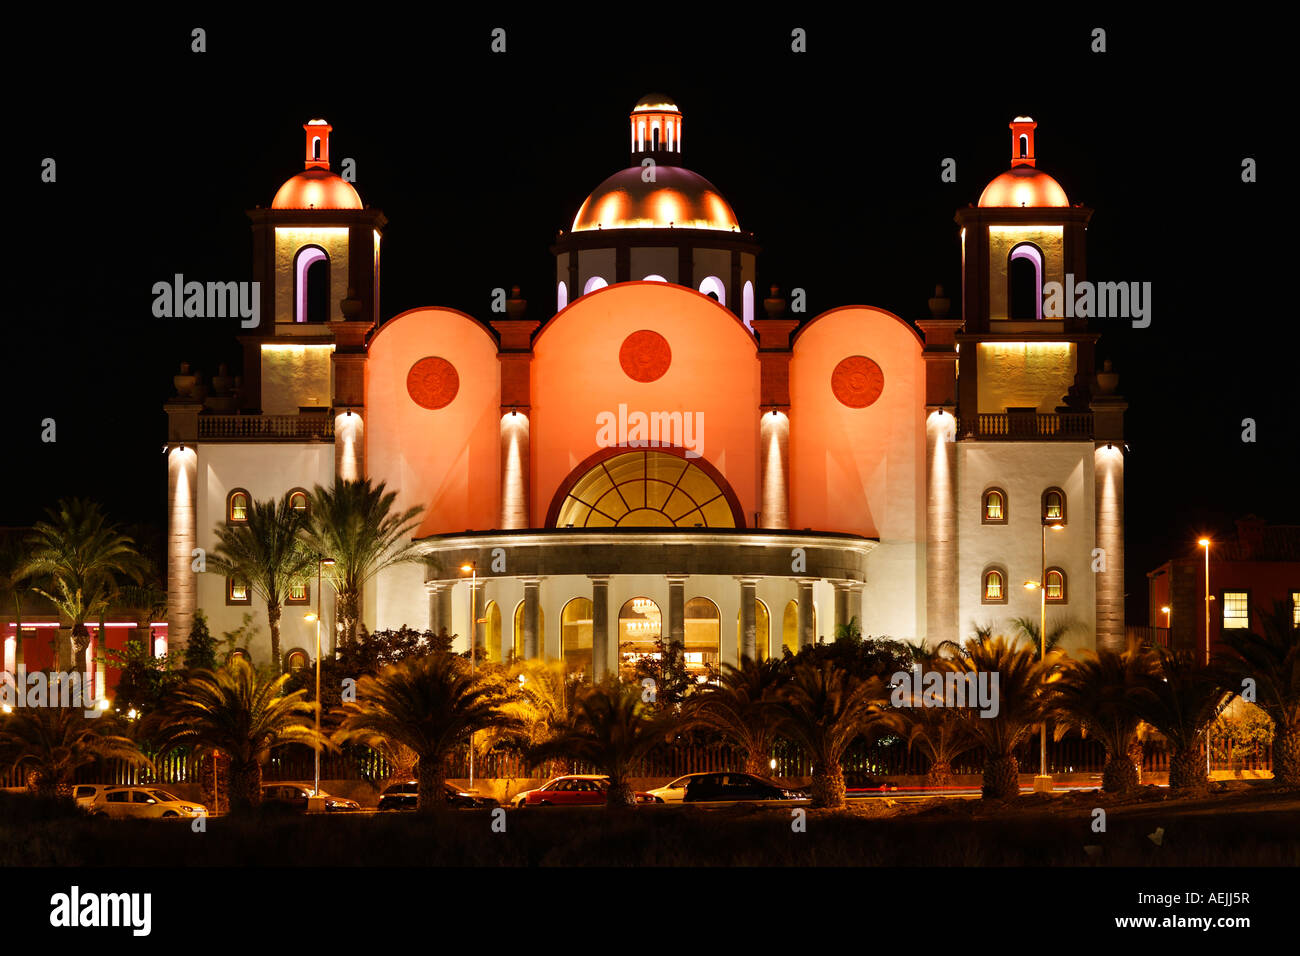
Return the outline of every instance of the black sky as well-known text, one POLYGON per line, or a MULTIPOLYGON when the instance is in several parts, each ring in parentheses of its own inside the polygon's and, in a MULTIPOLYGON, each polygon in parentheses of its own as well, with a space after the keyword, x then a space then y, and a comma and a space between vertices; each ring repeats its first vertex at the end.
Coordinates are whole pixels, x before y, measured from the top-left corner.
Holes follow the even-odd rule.
POLYGON ((633 20, 639 6, 612 6, 546 23, 501 14, 474 21, 391 12, 346 18, 321 6, 295 22, 189 13, 146 22, 59 23, 27 31, 17 52, 31 67, 12 91, 8 169, 12 212, 3 386, 10 427, 0 525, 28 524, 61 495, 91 495, 126 523, 164 524, 163 403, 180 360, 213 372, 220 360, 238 366, 234 322, 152 318, 152 284, 178 273, 200 280, 251 279, 251 236, 245 213, 301 168, 303 121, 322 114, 333 124, 332 159, 355 158, 360 196, 387 213, 381 310, 385 318, 419 305, 449 305, 485 317, 492 288, 519 284, 539 319, 553 311, 551 240, 598 182, 627 164, 626 114, 643 92, 669 93, 685 113, 685 164, 713 181, 762 245, 758 285, 806 288, 811 316, 837 304, 872 304, 915 321, 939 281, 959 305, 956 212, 1009 164, 1009 119, 1022 112, 1038 119, 1038 164, 1095 212, 1088 236, 1091 279, 1153 282, 1153 325, 1101 322, 1101 356, 1114 359, 1128 411, 1127 534, 1130 621, 1145 622, 1145 572, 1250 511, 1276 523, 1300 523, 1294 395, 1300 334, 1292 301, 1289 172, 1275 144, 1292 88, 1270 24, 1144 23, 1093 15, 1009 27, 1007 13, 959 22, 929 13, 887 26, 864 13, 810 14, 804 5, 775 20, 737 12, 712 20, 661 5, 633 20), (191 27, 207 27, 208 53, 190 53, 191 27), (806 28, 809 53, 790 53, 790 29, 806 28), (1258 159, 1260 183, 1240 182, 1244 156, 1258 159), (507 28, 507 54, 491 54, 489 31, 507 28), (1092 27, 1107 28, 1107 53, 1089 52, 1092 27), (40 162, 57 158, 58 183, 40 182, 40 162), (957 183, 939 181, 943 158, 957 160, 957 183), (57 420, 57 443, 41 442, 41 421, 57 420), (1258 441, 1242 443, 1242 419, 1256 420, 1258 441))

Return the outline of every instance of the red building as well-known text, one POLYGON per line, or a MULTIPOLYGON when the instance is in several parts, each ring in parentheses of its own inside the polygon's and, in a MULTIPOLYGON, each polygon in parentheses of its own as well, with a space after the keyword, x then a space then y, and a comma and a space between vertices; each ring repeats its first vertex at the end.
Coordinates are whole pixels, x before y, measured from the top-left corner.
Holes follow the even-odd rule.
POLYGON ((1224 629, 1259 627, 1259 615, 1269 613, 1277 600, 1290 601, 1296 621, 1300 624, 1300 526, 1272 526, 1252 515, 1237 520, 1237 535, 1230 539, 1202 538, 1190 554, 1173 559, 1148 573, 1149 621, 1157 640, 1178 649, 1195 649, 1203 656, 1206 651, 1206 553, 1208 549, 1209 634, 1211 651, 1219 650, 1224 629))

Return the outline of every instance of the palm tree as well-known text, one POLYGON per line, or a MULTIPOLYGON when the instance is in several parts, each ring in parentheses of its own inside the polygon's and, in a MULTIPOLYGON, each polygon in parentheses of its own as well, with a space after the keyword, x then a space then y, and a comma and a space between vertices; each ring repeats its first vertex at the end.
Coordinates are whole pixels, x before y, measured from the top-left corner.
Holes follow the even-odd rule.
POLYGON ((995 716, 985 716, 973 707, 959 710, 960 717, 984 747, 986 756, 983 773, 982 796, 986 799, 1011 799, 1019 794, 1019 766, 1015 751, 1033 732, 1043 718, 1045 707, 1044 684, 1057 665, 1060 655, 1050 651, 1045 661, 1039 659, 1038 649, 1017 645, 1001 636, 967 641, 965 655, 954 663, 959 670, 978 675, 986 673, 997 677, 998 710, 995 716))
POLYGON ((387 491, 384 481, 373 487, 368 478, 359 481, 337 480, 330 490, 316 485, 311 497, 310 516, 304 535, 305 544, 320 558, 331 558, 335 562, 327 572, 338 597, 338 625, 344 641, 354 642, 360 613, 360 596, 363 585, 380 572, 394 565, 420 559, 408 537, 415 529, 423 509, 417 506, 398 513, 392 512, 397 493, 387 491))
POLYGON ((418 812, 431 813, 446 807, 444 792, 447 758, 474 733, 494 725, 515 726, 515 719, 501 712, 514 696, 505 682, 472 672, 468 661, 451 654, 439 653, 413 659, 389 666, 376 675, 362 677, 357 688, 357 700, 342 705, 342 721, 333 739, 339 744, 356 742, 379 749, 401 744, 417 755, 418 812))
POLYGON ((111 523, 95 503, 81 499, 62 500, 47 512, 50 520, 37 522, 28 540, 33 552, 26 572, 42 582, 34 590, 55 605, 61 615, 71 622, 77 669, 84 674, 90 635, 85 623, 104 613, 120 580, 125 577, 139 584, 142 578, 143 563, 132 540, 111 523))
MULTIPOLYGON (((1046 639, 1046 648, 1049 653, 1057 649, 1065 637, 1078 628, 1078 621, 1067 619, 1054 622, 1048 627, 1046 639)), ((1042 648, 1039 633, 1040 624, 1037 619, 1029 617, 1017 617, 1012 619, 1012 623, 1021 636, 1027 639, 1031 644, 1036 653, 1040 653, 1042 648)))
MULTIPOLYGON (((491 727, 475 738, 481 752, 486 752, 501 744, 524 752, 570 729, 574 718, 578 685, 582 682, 567 675, 563 660, 515 660, 504 672, 508 681, 518 688, 518 694, 502 707, 502 713, 516 721, 518 729, 510 730, 503 727, 491 727)), ((571 765, 566 757, 558 756, 552 760, 551 775, 568 773, 571 765)))
POLYGON ((1159 647, 1154 649, 1155 667, 1142 683, 1136 699, 1139 716, 1162 734, 1171 746, 1169 781, 1170 790, 1188 792, 1201 790, 1209 783, 1199 744, 1209 726, 1235 696, 1233 692, 1224 689, 1225 675, 1198 663, 1192 653, 1159 647))
POLYGON ((777 692, 772 708, 775 715, 777 732, 800 745, 813 762, 812 805, 816 807, 841 807, 845 799, 845 782, 841 764, 843 756, 854 740, 868 732, 871 725, 884 720, 884 702, 889 692, 880 678, 862 676, 828 662, 797 661, 791 669, 791 680, 777 692))
POLYGON ((1051 684, 1050 710, 1057 722, 1056 739, 1072 727, 1098 738, 1105 749, 1106 759, 1102 777, 1102 789, 1107 792, 1124 793, 1139 785, 1139 771, 1132 758, 1141 719, 1138 712, 1138 698, 1151 673, 1153 661, 1149 653, 1142 650, 1114 651, 1102 648, 1093 653, 1085 651, 1082 657, 1066 662, 1059 672, 1059 679, 1051 684))
POLYGON ((785 683, 785 669, 780 659, 758 661, 745 655, 737 667, 724 663, 719 684, 707 686, 687 701, 688 715, 698 724, 721 733, 738 745, 745 753, 744 771, 762 775, 767 769, 765 759, 771 751, 775 736, 776 715, 771 706, 776 690, 785 683))
POLYGON ((289 496, 285 495, 278 501, 254 501, 248 511, 246 522, 231 525, 219 524, 214 530, 219 543, 207 560, 210 572, 243 580, 266 604, 270 634, 272 663, 277 674, 282 668, 280 649, 280 626, 283 602, 294 585, 304 583, 316 566, 317 557, 303 542, 301 535, 305 527, 303 513, 291 506, 289 496))
POLYGON ((915 642, 901 641, 907 649, 914 664, 919 665, 924 669, 933 664, 949 660, 962 654, 963 649, 958 642, 951 640, 944 640, 938 643, 934 648, 930 648, 925 639, 915 642))
POLYGON ((1258 615, 1261 626, 1258 632, 1243 630, 1224 630, 1222 639, 1229 649, 1220 658, 1220 665, 1232 678, 1236 687, 1241 687, 1244 680, 1253 679, 1256 690, 1256 704, 1274 721, 1273 760, 1274 779, 1283 785, 1300 787, 1300 631, 1291 601, 1277 601, 1271 613, 1258 615))
POLYGON ((658 709, 643 700, 641 685, 621 683, 613 678, 583 688, 576 702, 575 718, 570 728, 532 749, 529 754, 536 760, 562 755, 592 764, 608 775, 610 784, 606 792, 606 808, 620 808, 634 805, 635 797, 630 782, 633 769, 654 747, 671 739, 682 724, 682 719, 670 711, 658 709))
MULTIPOLYGON (((953 783, 952 764, 957 758, 978 746, 980 742, 952 709, 924 706, 923 694, 915 690, 911 695, 903 694, 905 706, 891 709, 886 716, 889 727, 907 741, 909 752, 919 748, 931 762, 927 771, 927 786, 946 787, 953 783)), ((933 653, 923 641, 916 645, 908 644, 914 661, 924 671, 952 672, 962 670, 953 657, 942 656, 941 651, 956 648, 960 654, 960 646, 952 641, 943 641, 933 653)))
MULTIPOLYGON (((15 683, 19 683, 21 674, 25 673, 22 621, 24 600, 33 592, 29 577, 30 557, 26 546, 16 535, 5 535, 0 538, 0 606, 8 606, 12 612, 15 629, 15 658, 14 677, 15 683)), ((0 647, 4 643, 0 637, 0 647)))
POLYGON ((28 787, 43 796, 71 796, 74 776, 78 768, 99 760, 116 759, 137 766, 153 766, 133 741, 113 732, 119 728, 114 718, 108 715, 87 716, 81 707, 47 707, 17 707, 13 713, 0 718, 0 761, 9 768, 27 767, 28 787))
POLYGON ((244 658, 235 656, 226 667, 214 671, 199 670, 178 688, 171 703, 151 720, 157 732, 153 736, 162 755, 181 745, 222 754, 230 760, 230 807, 232 813, 247 812, 259 804, 263 765, 274 747, 297 742, 318 749, 326 742, 313 728, 314 706, 305 700, 305 690, 284 694, 288 674, 272 678, 261 678, 244 658))

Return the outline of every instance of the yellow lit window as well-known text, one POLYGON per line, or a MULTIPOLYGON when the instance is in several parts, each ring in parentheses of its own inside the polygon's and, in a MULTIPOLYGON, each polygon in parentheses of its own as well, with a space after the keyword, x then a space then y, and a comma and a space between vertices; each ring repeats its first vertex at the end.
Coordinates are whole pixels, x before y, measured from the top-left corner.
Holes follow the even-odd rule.
POLYGON ((249 598, 247 582, 240 578, 232 577, 229 581, 229 596, 232 601, 247 601, 249 598))
POLYGON ((289 597, 290 601, 298 602, 307 601, 307 596, 306 587, 305 583, 296 583, 290 586, 289 597))
POLYGON ((1063 518, 1064 505, 1062 493, 1055 491, 1051 491, 1046 494, 1044 501, 1044 517, 1049 520, 1059 520, 1063 518))
POLYGON ((1046 577, 1046 601, 1063 601, 1065 593, 1065 581, 1063 573, 1058 570, 1048 570, 1046 577))
POLYGON ((991 571, 987 573, 985 580, 985 600, 1001 600, 1003 596, 1003 587, 1004 583, 1001 573, 997 571, 991 571))
POLYGON ((308 503, 307 495, 303 492, 293 492, 290 497, 290 506, 293 510, 303 512, 307 511, 308 503))
POLYGON ((1245 628, 1249 627, 1248 604, 1248 593, 1243 591, 1228 591, 1223 593, 1223 625, 1224 629, 1237 628, 1245 628))
POLYGON ((985 519, 992 521, 1001 521, 1004 517, 1004 500, 1002 494, 997 491, 991 491, 986 495, 985 504, 985 519))
POLYGON ((1300 628, 1300 591, 1295 591, 1291 593, 1291 598, 1293 606, 1293 623, 1300 628))
POLYGON ((229 520, 233 522, 242 522, 247 520, 248 502, 248 497, 245 493, 237 492, 231 495, 230 500, 229 520))

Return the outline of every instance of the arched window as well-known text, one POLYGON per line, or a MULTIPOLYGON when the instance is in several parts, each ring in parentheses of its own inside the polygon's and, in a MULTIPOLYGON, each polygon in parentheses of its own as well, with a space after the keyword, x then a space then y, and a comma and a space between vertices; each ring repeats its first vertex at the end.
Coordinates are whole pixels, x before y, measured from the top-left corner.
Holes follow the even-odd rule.
POLYGON ((251 590, 246 580, 238 576, 227 577, 227 605, 251 605, 251 590))
POLYGON ((793 654, 798 652, 797 607, 797 600, 790 600, 785 607, 782 624, 782 642, 783 650, 787 649, 793 654))
POLYGON ((294 321, 298 323, 313 322, 326 322, 329 318, 330 296, 329 256, 321 246, 309 245, 301 248, 296 254, 294 268, 294 300, 295 308, 294 321))
POLYGON ((657 274, 649 274, 644 277, 642 281, 667 282, 666 278, 657 274))
POLYGON ((630 451, 601 460, 573 482, 561 503, 552 505, 553 527, 726 527, 738 527, 737 508, 718 482, 721 478, 706 470, 701 459, 689 459, 661 451, 630 451))
POLYGON ((483 619, 481 626, 482 644, 482 659, 486 662, 498 661, 500 657, 502 644, 501 637, 501 615, 499 605, 494 601, 489 601, 482 615, 483 619))
POLYGON ((624 603, 620 609, 618 617, 618 644, 620 667, 625 679, 630 679, 634 665, 642 658, 651 657, 659 653, 656 642, 662 635, 662 616, 658 605, 648 597, 636 597, 624 603))
POLYGON ((557 285, 557 312, 563 310, 568 305, 568 290, 565 281, 560 281, 557 285))
MULTIPOLYGON (((515 610, 513 617, 513 646, 515 658, 521 660, 525 659, 524 618, 524 612, 525 602, 520 601, 515 610)), ((537 652, 538 658, 545 658, 545 616, 539 602, 537 618, 537 652)))
POLYGON ((1058 567, 1053 567, 1046 570, 1046 588, 1045 599, 1047 603, 1068 603, 1066 576, 1064 570, 1058 567))
POLYGON ((982 604, 1006 604, 1008 600, 1008 588, 1006 570, 1000 567, 991 567, 984 571, 982 577, 982 604))
POLYGON ((227 501, 227 524, 238 524, 247 522, 251 503, 251 496, 245 489, 237 488, 229 493, 227 501))
POLYGON ((300 670, 309 665, 310 660, 306 652, 300 649, 294 649, 287 654, 286 659, 286 671, 293 672, 300 670))
POLYGON ((593 679, 593 602, 584 596, 570 600, 564 607, 561 616, 561 651, 566 673, 572 675, 580 675, 587 680, 593 679))
POLYGON ((605 287, 609 284, 603 277, 597 276, 593 276, 587 280, 584 289, 584 294, 590 293, 605 287))
MULTIPOLYGON (((767 659, 769 655, 770 639, 770 614, 763 601, 757 599, 756 604, 755 624, 755 637, 756 659, 760 661, 767 659)), ((737 628, 737 656, 738 662, 743 656, 743 633, 742 628, 743 614, 738 611, 737 628)))
POLYGON ((229 666, 237 659, 243 660, 251 664, 251 660, 249 654, 242 649, 234 649, 228 653, 225 660, 225 664, 229 666))
POLYGON ((1008 319, 1022 321, 1042 319, 1042 298, 1043 256, 1038 247, 1031 243, 1021 243, 1013 248, 1009 255, 1007 266, 1008 288, 1007 301, 1008 319))
POLYGON ((708 667, 719 668, 720 662, 721 618, 716 604, 706 597, 695 597, 685 603, 683 618, 684 628, 685 658, 688 671, 700 679, 706 675, 708 667))
POLYGON ((289 492, 289 508, 304 515, 308 514, 310 502, 308 493, 303 489, 299 488, 289 492))
POLYGON ((658 150, 660 142, 660 128, 658 122, 652 124, 651 132, 652 150, 658 150))
POLYGON ((1063 491, 1059 488, 1049 488, 1043 492, 1042 503, 1042 518, 1047 521, 1064 524, 1066 520, 1066 498, 1063 491))
POLYGON ((989 488, 984 492, 982 504, 982 524, 1007 524, 1007 495, 1001 488, 989 488))
POLYGON ((312 157, 315 161, 320 159, 320 151, 321 141, 320 137, 313 137, 312 144, 312 157))
POLYGON ((752 332, 754 331, 753 325, 754 317, 754 291, 752 281, 746 280, 743 285, 742 290, 742 319, 747 328, 752 332))
POLYGON ((306 605, 311 603, 310 585, 305 581, 299 581, 291 584, 285 596, 285 603, 289 605, 306 605))
POLYGON ((1019 154, 1020 158, 1028 158, 1028 138, 1027 134, 1021 134, 1019 138, 1019 154))
POLYGON ((699 291, 704 294, 716 299, 722 305, 726 306, 726 288, 722 281, 716 276, 709 276, 703 279, 699 287, 699 291))

